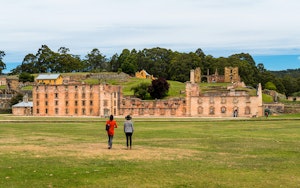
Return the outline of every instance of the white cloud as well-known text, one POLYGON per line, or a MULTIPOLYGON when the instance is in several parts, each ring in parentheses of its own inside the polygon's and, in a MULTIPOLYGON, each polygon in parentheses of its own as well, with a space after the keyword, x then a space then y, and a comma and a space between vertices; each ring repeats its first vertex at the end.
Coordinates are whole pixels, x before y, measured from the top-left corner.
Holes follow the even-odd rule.
POLYGON ((6 51, 6 61, 21 61, 24 56, 29 53, 35 53, 42 44, 47 44, 53 51, 62 46, 68 47, 72 52, 84 55, 94 48, 98 48, 105 54, 119 53, 123 48, 143 48, 159 46, 175 50, 192 51, 200 48, 214 55, 221 55, 234 52, 247 52, 255 54, 274 53, 295 53, 296 49, 300 49, 300 24, 298 20, 298 11, 300 7, 300 0, 259 0, 255 1, 251 0, 156 0, 75 0, 12 0, 8 1, 0 0, 2 13, 0 19, 0 50, 6 51))

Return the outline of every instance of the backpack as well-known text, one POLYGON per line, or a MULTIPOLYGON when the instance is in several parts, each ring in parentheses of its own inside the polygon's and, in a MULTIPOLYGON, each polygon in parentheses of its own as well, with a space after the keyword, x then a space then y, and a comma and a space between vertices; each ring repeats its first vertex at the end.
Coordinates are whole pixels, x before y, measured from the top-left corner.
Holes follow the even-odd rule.
POLYGON ((106 124, 106 131, 108 131, 110 127, 110 124, 106 124))

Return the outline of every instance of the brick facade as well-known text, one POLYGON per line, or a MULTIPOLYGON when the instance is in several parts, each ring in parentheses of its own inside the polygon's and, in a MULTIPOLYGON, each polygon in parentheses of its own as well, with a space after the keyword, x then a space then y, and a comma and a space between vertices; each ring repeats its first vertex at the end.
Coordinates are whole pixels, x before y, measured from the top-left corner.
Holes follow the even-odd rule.
POLYGON ((232 117, 235 110, 237 111, 239 117, 245 117, 262 116, 263 112, 261 86, 257 88, 257 95, 251 97, 246 91, 236 91, 232 90, 225 92, 205 93, 201 93, 198 83, 186 82, 186 98, 174 98, 163 100, 142 100, 137 98, 123 97, 122 93, 121 86, 103 85, 89 85, 85 84, 61 85, 37 85, 33 90, 33 116, 97 116, 106 117, 112 114, 116 116, 125 116, 129 114, 136 117, 232 117))
POLYGON ((118 114, 119 105, 121 90, 121 86, 100 85, 74 84, 70 84, 66 85, 38 85, 34 87, 33 92, 33 115, 36 116, 108 116, 111 114, 118 114))
POLYGON ((225 67, 224 75, 225 79, 224 77, 224 82, 232 83, 236 82, 240 82, 240 78, 238 70, 238 67, 225 67))
POLYGON ((237 112, 239 117, 251 117, 256 116, 254 117, 262 116, 263 114, 262 98, 261 85, 259 84, 257 91, 257 95, 251 97, 247 92, 243 91, 239 91, 231 90, 227 92, 202 93, 199 90, 199 85, 194 83, 187 83, 186 89, 187 111, 187 116, 196 117, 232 117, 235 111, 237 112))

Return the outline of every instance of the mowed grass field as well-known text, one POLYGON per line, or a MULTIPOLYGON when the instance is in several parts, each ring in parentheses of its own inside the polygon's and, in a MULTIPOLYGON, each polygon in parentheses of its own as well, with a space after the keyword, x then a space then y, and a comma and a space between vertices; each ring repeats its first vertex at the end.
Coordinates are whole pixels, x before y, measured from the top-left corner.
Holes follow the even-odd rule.
POLYGON ((123 119, 117 119, 119 126, 115 133, 113 149, 107 150, 107 137, 104 128, 105 118, 17 118, 12 116, 7 118, 0 118, 0 170, 0 187, 35 187, 165 187, 281 187, 300 187, 300 120, 291 118, 283 119, 223 119, 194 119, 190 118, 174 119, 134 119, 135 130, 133 138, 133 150, 126 150, 123 129, 123 119))

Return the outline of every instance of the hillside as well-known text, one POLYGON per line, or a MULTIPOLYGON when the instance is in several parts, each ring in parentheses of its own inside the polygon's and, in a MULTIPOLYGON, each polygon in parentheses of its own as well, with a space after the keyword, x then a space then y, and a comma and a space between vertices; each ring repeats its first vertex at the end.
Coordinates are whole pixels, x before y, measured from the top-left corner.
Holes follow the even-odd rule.
MULTIPOLYGON (((146 79, 131 77, 124 73, 118 73, 104 72, 102 73, 62 73, 62 77, 68 77, 72 80, 82 81, 89 84, 94 84, 105 83, 113 85, 121 85, 123 88, 123 96, 133 96, 134 94, 131 88, 139 85, 142 83, 146 83, 151 84, 151 79, 146 79)), ((168 80, 170 86, 167 98, 180 97, 185 97, 185 83, 180 82, 176 81, 168 80)), ((223 92, 227 92, 227 86, 232 85, 229 83, 200 83, 200 88, 202 93, 223 92)), ((256 95, 256 89, 252 88, 236 88, 237 91, 245 91, 252 95, 256 95)), ((264 102, 272 102, 272 97, 264 94, 263 99, 264 102)), ((32 86, 27 86, 21 89, 24 90, 32 90, 32 86)), ((147 98, 150 99, 150 97, 147 98)))
POLYGON ((286 76, 289 76, 293 78, 299 78, 300 76, 300 69, 286 69, 288 70, 276 71, 269 71, 277 77, 282 78, 286 76))

